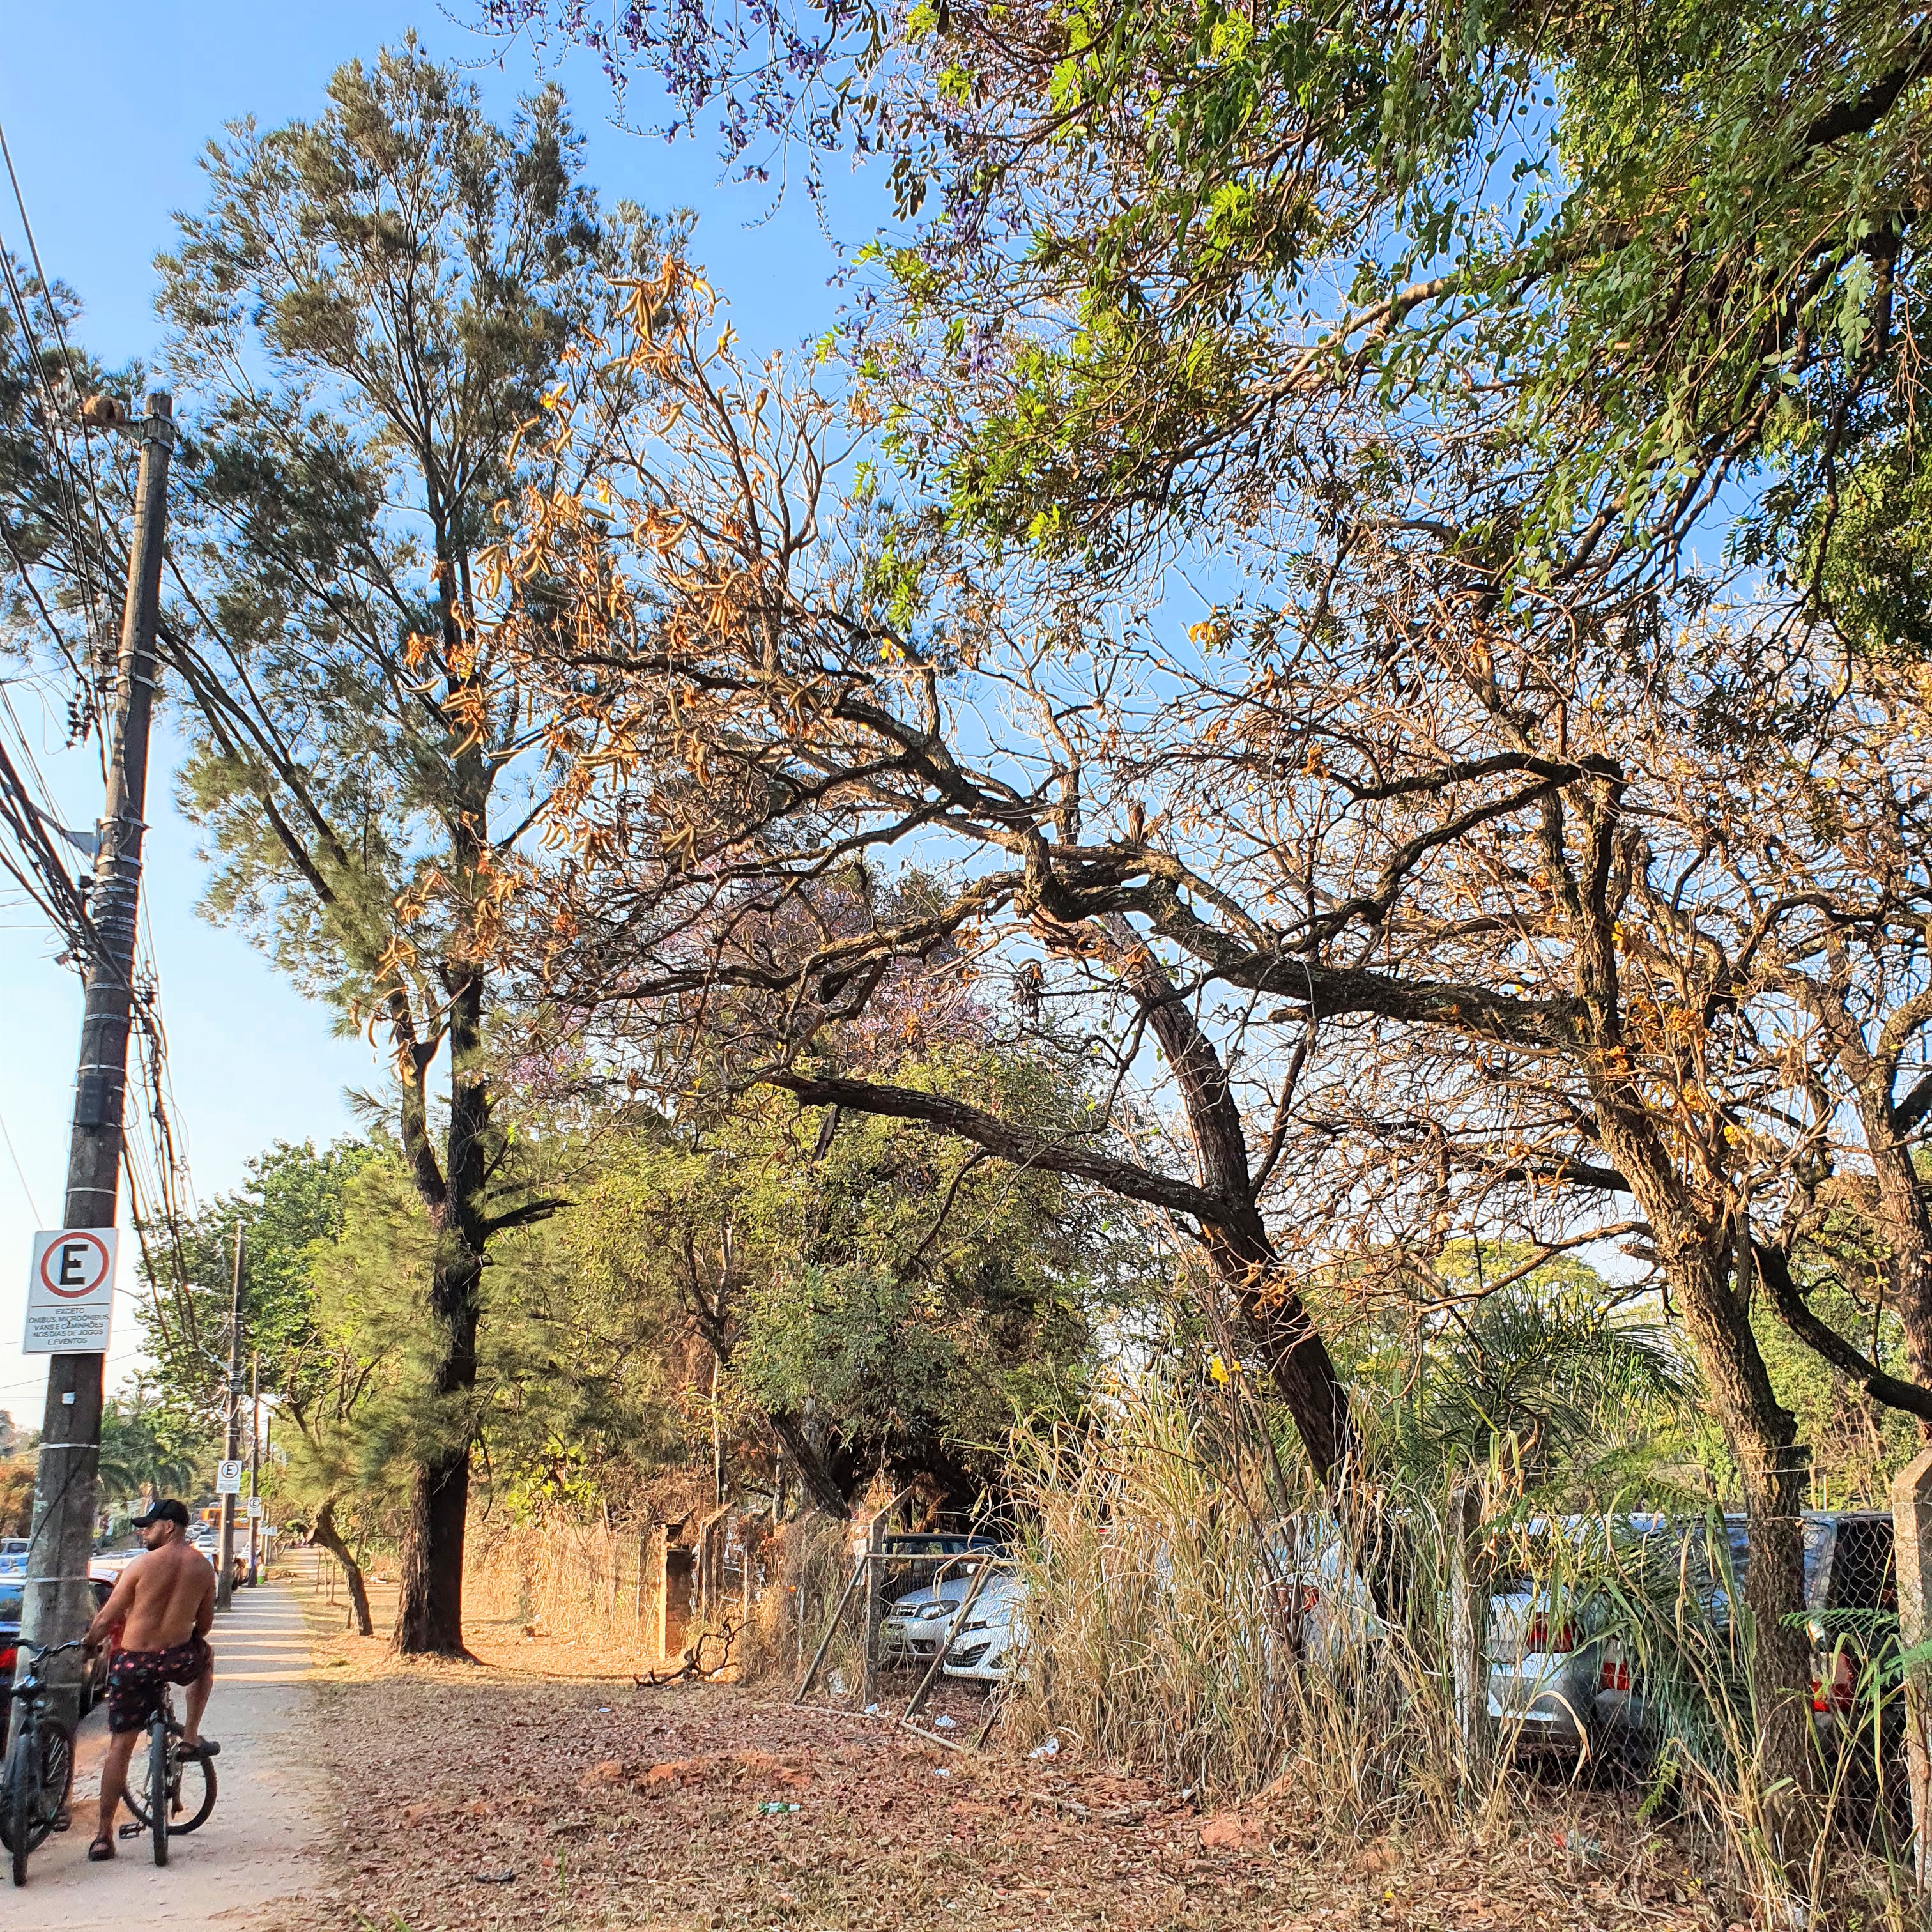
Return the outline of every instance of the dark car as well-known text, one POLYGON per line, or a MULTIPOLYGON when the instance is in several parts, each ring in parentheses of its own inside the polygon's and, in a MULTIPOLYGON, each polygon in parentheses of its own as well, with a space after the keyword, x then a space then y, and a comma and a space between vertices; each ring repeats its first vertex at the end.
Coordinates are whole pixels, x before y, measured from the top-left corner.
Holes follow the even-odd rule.
MULTIPOLYGON (((1827 1740, 1853 1720, 1868 1662, 1896 1648, 1898 1626, 1892 1519, 1888 1512, 1807 1512, 1802 1518, 1805 1606, 1814 1655, 1811 1694, 1814 1725, 1827 1740)), ((1614 1747, 1640 1757, 1653 1750, 1664 1727, 1662 1716, 1647 1700, 1642 1670, 1614 1639, 1600 1646, 1599 1684, 1593 1707, 1595 1733, 1614 1747)), ((1703 1550, 1706 1532, 1701 1523, 1689 1528, 1690 1564, 1716 1623, 1729 1616, 1724 1564, 1712 1564, 1703 1550)), ((1880 1712, 1882 1744, 1888 1760, 1903 1749, 1903 1706, 1894 1682, 1883 1693, 1880 1712)), ((1745 1519, 1730 1516, 1723 1520, 1730 1576, 1740 1588, 1750 1552, 1745 1519)))
MULTIPOLYGON (((0 1581, 0 1683, 11 1683, 23 1610, 23 1586, 14 1580, 0 1581)), ((105 1690, 110 1655, 105 1643, 92 1647, 86 1654, 81 1686, 81 1710, 83 1715, 99 1701, 105 1690)), ((88 1581, 95 1610, 104 1604, 112 1586, 106 1580, 95 1576, 88 1581)), ((4 1748, 12 1707, 10 1700, 0 1700, 0 1750, 4 1748)))

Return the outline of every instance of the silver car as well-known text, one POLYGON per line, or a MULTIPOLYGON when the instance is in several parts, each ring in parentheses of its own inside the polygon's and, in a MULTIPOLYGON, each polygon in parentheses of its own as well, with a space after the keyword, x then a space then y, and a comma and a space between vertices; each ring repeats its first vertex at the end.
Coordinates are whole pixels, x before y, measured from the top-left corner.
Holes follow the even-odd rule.
POLYGON ((1540 1580, 1519 1571, 1498 1576, 1490 1598, 1486 1634, 1489 1714, 1498 1738, 1523 1754, 1581 1754, 1602 1726, 1598 1703, 1609 1648, 1602 1634, 1606 1609, 1588 1586, 1588 1545, 1608 1538, 1625 1555, 1670 1531, 1664 1517, 1637 1512, 1624 1516, 1538 1519, 1524 1526, 1530 1541, 1545 1544, 1550 1556, 1540 1580))
POLYGON ((946 1676, 999 1684, 1024 1672, 1024 1656, 1028 1640, 1024 1612, 1027 1590, 1022 1579, 1008 1574, 990 1579, 948 1648, 944 1669, 946 1676))
POLYGON ((879 1627, 879 1660, 881 1664, 928 1664, 951 1636, 960 1606, 970 1589, 973 1579, 970 1574, 946 1576, 936 1583, 899 1598, 891 1604, 879 1627))
POLYGON ((1510 1579, 1490 1598, 1486 1641, 1489 1714, 1498 1737, 1520 1751, 1577 1754, 1584 1748, 1600 1678, 1602 1643, 1588 1631, 1585 1605, 1563 1592, 1518 1577, 1510 1579))

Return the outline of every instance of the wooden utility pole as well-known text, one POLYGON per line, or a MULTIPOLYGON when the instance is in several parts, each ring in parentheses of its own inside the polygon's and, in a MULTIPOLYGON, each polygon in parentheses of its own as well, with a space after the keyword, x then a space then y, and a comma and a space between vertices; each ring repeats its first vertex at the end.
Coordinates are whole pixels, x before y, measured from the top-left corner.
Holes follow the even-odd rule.
MULTIPOLYGON (((226 1384, 225 1458, 231 1463, 239 1461, 242 1326, 241 1309, 244 1264, 244 1235, 243 1225, 238 1219, 236 1225, 231 1304, 230 1355, 226 1384)), ((232 1601, 236 1493, 230 1490, 220 1496, 220 1527, 216 1607, 222 1611, 229 1608, 232 1601)))
MULTIPOLYGON (((86 959, 84 1008, 63 1214, 67 1228, 112 1228, 116 1220, 136 940, 168 470, 175 436, 170 394, 151 394, 145 419, 125 427, 140 446, 135 519, 129 555, 103 818, 88 905, 94 943, 86 959)), ((52 1646, 80 1638, 92 1616, 88 1579, 94 1538, 105 1354, 57 1353, 50 1356, 23 1605, 22 1635, 28 1643, 52 1646)), ((82 1660, 77 1650, 47 1658, 45 1674, 54 1714, 70 1726, 77 1720, 82 1660)))

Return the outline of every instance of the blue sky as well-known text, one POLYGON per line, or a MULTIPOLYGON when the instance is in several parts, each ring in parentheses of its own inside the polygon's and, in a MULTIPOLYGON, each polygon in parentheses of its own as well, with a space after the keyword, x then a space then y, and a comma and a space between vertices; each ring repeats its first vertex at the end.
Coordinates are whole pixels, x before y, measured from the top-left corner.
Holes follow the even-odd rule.
MULTIPOLYGON (((47 272, 75 289, 86 307, 80 334, 108 362, 153 354, 159 344, 152 260, 172 240, 172 212, 200 203, 200 150, 226 122, 250 113, 266 126, 316 112, 334 68, 399 38, 413 25, 432 56, 475 66, 490 108, 503 117, 541 78, 529 49, 502 50, 464 33, 439 8, 354 4, 242 5, 215 0, 172 6, 146 3, 8 9, 0 56, 0 116, 47 272)), ((238 934, 210 927, 193 912, 203 874, 191 830, 173 812, 170 779, 178 742, 163 718, 150 781, 146 905, 162 989, 175 1100, 200 1200, 236 1184, 248 1156, 278 1140, 328 1139, 352 1130, 344 1090, 380 1082, 380 1070, 362 1042, 332 1037, 326 1016, 282 984, 238 934)), ((588 176, 604 197, 698 211, 696 250, 749 347, 784 347, 822 333, 836 316, 837 244, 856 245, 883 213, 882 182, 835 180, 827 232, 802 194, 772 206, 771 189, 719 184, 715 152, 700 142, 671 147, 610 125, 609 90, 592 63, 559 70, 588 144, 588 176)), ((59 947, 12 896, 0 894, 0 1408, 38 1426, 44 1377, 41 1359, 20 1354, 31 1232, 58 1224, 80 1006, 79 982, 52 959, 59 947)), ((19 686, 14 699, 68 824, 91 825, 100 811, 98 765, 90 754, 64 752, 62 721, 19 686)), ((123 1375, 136 1358, 132 1268, 125 1256, 110 1377, 123 1375)), ((0 206, 0 237, 19 251, 18 220, 8 200, 0 206)), ((648 106, 634 89, 631 118, 648 120, 648 106)))

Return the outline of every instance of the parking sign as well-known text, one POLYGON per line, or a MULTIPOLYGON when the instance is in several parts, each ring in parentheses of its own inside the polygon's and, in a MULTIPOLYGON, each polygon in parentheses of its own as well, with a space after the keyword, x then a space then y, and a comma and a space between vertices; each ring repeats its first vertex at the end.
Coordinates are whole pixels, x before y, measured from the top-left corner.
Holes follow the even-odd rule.
POLYGON ((23 1353, 104 1353, 109 1347, 118 1232, 110 1228, 43 1231, 34 1235, 23 1353))

